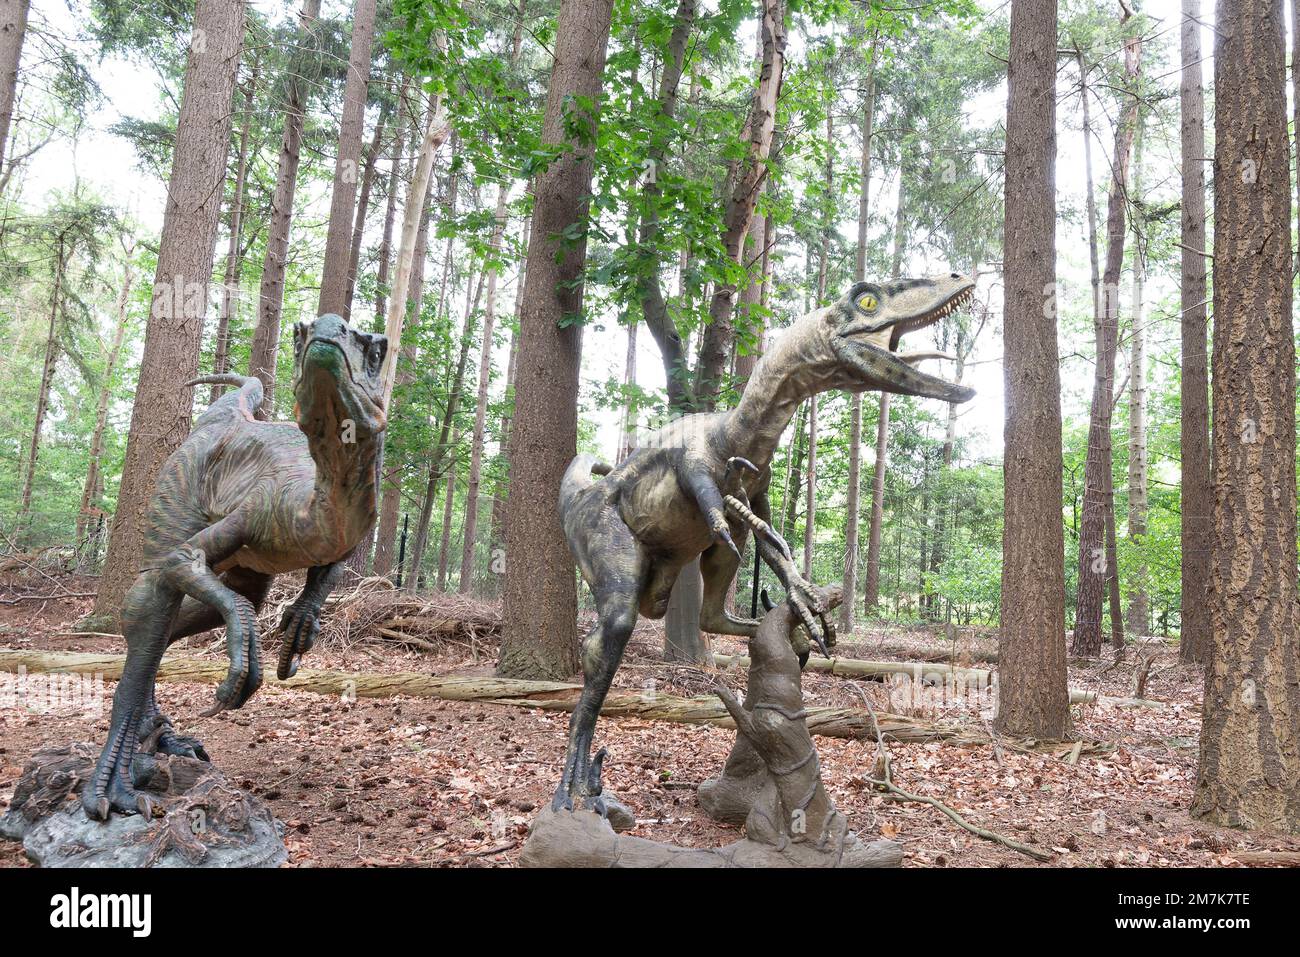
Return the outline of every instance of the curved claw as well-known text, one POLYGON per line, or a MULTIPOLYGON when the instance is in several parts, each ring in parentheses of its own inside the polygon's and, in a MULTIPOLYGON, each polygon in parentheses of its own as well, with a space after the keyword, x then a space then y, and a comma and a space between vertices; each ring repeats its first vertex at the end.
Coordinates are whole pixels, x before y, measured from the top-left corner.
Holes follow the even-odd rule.
POLYGON ((311 650, 319 633, 319 621, 313 609, 292 606, 284 612, 280 626, 282 641, 277 668, 277 677, 281 680, 287 680, 297 673, 302 657, 311 650))
POLYGON ((601 777, 603 762, 608 753, 607 748, 601 747, 594 756, 588 769, 586 784, 588 796, 595 797, 600 795, 603 789, 601 777))
POLYGON ((163 809, 162 803, 155 797, 125 784, 115 778, 106 789, 88 787, 83 794, 82 803, 86 815, 93 820, 107 821, 112 812, 127 815, 140 815, 150 819, 163 809))
POLYGON ((712 536, 715 543, 725 545, 739 561, 742 556, 728 528, 724 524, 721 528, 715 529, 712 536))
POLYGON ((729 478, 736 468, 744 468, 756 475, 762 473, 759 468, 746 458, 738 456, 733 456, 727 460, 725 475, 729 478))

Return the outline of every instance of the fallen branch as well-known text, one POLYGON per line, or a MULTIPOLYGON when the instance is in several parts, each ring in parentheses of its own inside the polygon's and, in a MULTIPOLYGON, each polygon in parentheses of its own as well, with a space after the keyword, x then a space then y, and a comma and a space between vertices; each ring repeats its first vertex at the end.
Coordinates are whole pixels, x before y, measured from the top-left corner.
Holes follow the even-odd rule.
MULTIPOLYGON (((992 687, 993 673, 987 669, 970 668, 939 662, 907 661, 879 661, 833 657, 828 659, 811 657, 805 666, 805 670, 852 678, 882 678, 899 674, 925 685, 939 685, 949 681, 983 687, 992 687)), ((1070 704, 1104 703, 1116 707, 1147 707, 1159 709, 1163 705, 1146 699, 1134 698, 1112 698, 1081 689, 1070 689, 1070 704)), ((748 669, 749 657, 714 653, 713 660, 716 667, 748 669)))
MULTIPOLYGON (((283 683, 268 674, 266 685, 333 696, 376 698, 407 696, 538 709, 555 712, 571 712, 576 705, 582 686, 563 682, 530 681, 483 676, 436 676, 408 672, 386 673, 355 673, 323 669, 301 669, 296 676, 283 683)), ((807 722, 811 734, 848 739, 872 738, 880 734, 900 743, 942 742, 959 746, 986 744, 986 736, 955 724, 922 721, 898 715, 882 714, 878 722, 859 708, 809 708, 807 722)), ((652 691, 615 690, 607 696, 601 715, 704 725, 732 729, 736 726, 717 697, 685 698, 652 691)), ((97 674, 110 681, 121 677, 125 655, 0 650, 0 671, 97 674)), ((228 667, 224 661, 167 655, 161 661, 157 680, 164 682, 216 684, 225 679, 228 667)))
POLYGON ((1238 851, 1227 856, 1243 864, 1256 865, 1288 866, 1292 867, 1300 865, 1300 851, 1238 851))
POLYGON ((862 699, 873 724, 878 751, 877 768, 882 769, 880 778, 866 777, 867 782, 907 802, 927 804, 938 809, 961 827, 980 838, 994 842, 1039 861, 1048 861, 1052 859, 1051 854, 1028 846, 966 821, 957 811, 939 799, 906 791, 893 783, 889 754, 884 739, 876 722, 876 714, 869 698, 857 683, 850 684, 862 699))
POLYGON ((95 597, 96 593, 63 593, 61 594, 55 594, 25 595, 12 598, 8 598, 0 599, 0 604, 13 605, 27 601, 45 601, 60 600, 72 598, 91 598, 95 597))

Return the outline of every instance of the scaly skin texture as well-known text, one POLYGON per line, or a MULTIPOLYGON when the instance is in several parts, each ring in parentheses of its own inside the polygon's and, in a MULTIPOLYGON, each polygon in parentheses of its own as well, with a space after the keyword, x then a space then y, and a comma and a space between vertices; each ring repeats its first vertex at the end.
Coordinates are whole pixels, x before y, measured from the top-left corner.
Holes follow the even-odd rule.
POLYGON ((199 741, 174 735, 153 701, 158 663, 170 642, 225 624, 230 667, 210 713, 243 706, 261 684, 256 615, 276 574, 307 568, 307 585, 279 622, 283 640, 278 672, 282 680, 292 675, 318 633, 320 611, 348 555, 373 525, 385 419, 380 378, 388 343, 384 336, 360 332, 332 313, 294 327, 296 424, 254 420, 263 395, 259 379, 232 375, 202 377, 193 383, 237 385, 200 416, 187 440, 164 462, 145 520, 145 551, 140 571, 123 604, 122 621, 128 649, 123 675, 116 690, 108 739, 81 799, 88 816, 104 820, 110 812, 153 814, 155 801, 135 788, 131 768, 142 739, 160 752, 208 759, 199 741))
POLYGON ((946 357, 936 352, 897 354, 901 335, 929 325, 969 299, 975 286, 970 278, 954 273, 936 278, 856 283, 840 301, 800 318, 758 363, 735 410, 685 416, 647 437, 629 457, 613 468, 586 454, 573 459, 560 491, 560 510, 567 540, 596 601, 598 622, 583 643, 581 658, 586 684, 572 717, 563 777, 552 807, 572 808, 577 800, 601 811, 600 758, 589 757, 595 721, 639 615, 662 619, 679 570, 699 555, 703 580, 701 627, 708 632, 751 637, 759 622, 734 616, 725 607, 726 592, 737 571, 749 524, 741 510, 750 510, 766 524, 757 542, 766 560, 775 569, 804 631, 825 651, 835 642, 824 594, 799 576, 784 541, 770 529, 770 463, 781 436, 802 400, 822 392, 878 390, 964 403, 974 392, 915 369, 921 359, 946 357))

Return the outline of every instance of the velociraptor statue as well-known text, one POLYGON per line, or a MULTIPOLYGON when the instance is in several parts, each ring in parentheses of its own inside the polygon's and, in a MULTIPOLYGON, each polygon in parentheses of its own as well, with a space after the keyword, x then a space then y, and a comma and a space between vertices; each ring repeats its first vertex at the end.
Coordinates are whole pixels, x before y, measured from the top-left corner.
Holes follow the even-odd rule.
MULTIPOLYGON (((598 622, 583 642, 581 660, 586 682, 572 717, 562 780, 552 805, 557 810, 583 803, 604 813, 599 774, 604 751, 590 757, 595 722, 638 617, 663 618, 679 570, 698 556, 704 585, 700 627, 713 633, 752 637, 759 622, 734 616, 725 607, 726 594, 738 568, 749 523, 723 500, 726 494, 767 522, 771 458, 799 403, 821 392, 877 390, 956 402, 970 400, 973 390, 918 371, 919 360, 947 357, 938 352, 897 353, 901 336, 934 323, 972 297, 975 282, 959 273, 939 277, 856 283, 840 301, 800 318, 758 362, 735 410, 683 416, 653 434, 615 468, 589 455, 577 455, 565 473, 560 492, 560 512, 567 540, 596 602, 598 622)), ((824 594, 797 574, 787 544, 770 528, 756 540, 765 558, 777 572, 791 606, 811 638, 825 651, 835 641, 824 594)))

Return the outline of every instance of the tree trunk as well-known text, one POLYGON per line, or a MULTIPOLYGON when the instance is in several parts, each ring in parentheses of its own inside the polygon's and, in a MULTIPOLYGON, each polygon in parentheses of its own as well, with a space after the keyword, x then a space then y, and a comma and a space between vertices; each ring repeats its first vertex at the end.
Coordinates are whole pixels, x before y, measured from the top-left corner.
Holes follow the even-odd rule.
POLYGON ((56 240, 54 270, 44 355, 33 428, 26 459, 20 503, 20 527, 25 527, 29 517, 41 434, 49 406, 50 393, 60 350, 58 338, 58 317, 63 304, 63 288, 66 263, 69 253, 65 239, 65 233, 61 233, 56 240))
MULTIPOLYGON (((522 231, 522 257, 515 283, 516 290, 514 324, 511 335, 507 361, 503 408, 499 429, 499 449, 508 466, 515 378, 519 323, 523 284, 526 278, 526 262, 531 230, 531 219, 525 219, 522 231)), ((489 522, 493 573, 497 574, 500 566, 497 560, 498 554, 503 554, 504 528, 508 479, 506 474, 494 489, 489 522)))
POLYGON ((364 223, 364 210, 357 214, 357 195, 372 47, 376 16, 376 0, 354 0, 350 52, 339 131, 338 145, 318 307, 318 314, 334 313, 346 317, 348 313, 352 238, 355 219, 359 216, 364 223))
MULTIPOLYGON (((235 181, 229 208, 229 233, 221 302, 221 309, 215 336, 213 366, 214 375, 229 372, 229 352, 230 326, 239 293, 240 275, 242 263, 242 228, 244 199, 249 152, 249 141, 253 118, 253 108, 258 72, 258 62, 254 60, 244 92, 244 121, 240 133, 235 181)), ((225 391, 225 386, 214 384, 210 389, 209 404, 215 403, 225 391)))
MULTIPOLYGON (((395 449, 386 453, 384 484, 377 525, 373 569, 375 575, 387 576, 392 572, 398 560, 397 535, 398 519, 402 509, 403 485, 405 465, 395 449)), ((413 308, 417 312, 422 308, 424 259, 431 213, 428 206, 431 196, 432 176, 425 192, 425 202, 415 242, 416 248, 412 255, 413 261, 412 275, 408 285, 408 311, 413 308)), ((417 356, 413 343, 402 347, 402 357, 406 360, 397 373, 396 384, 402 385, 409 381, 410 370, 417 356)), ((454 215, 455 208, 456 178, 454 174, 450 177, 448 211, 454 215)), ((386 283, 381 283, 381 295, 387 304, 386 283)), ((391 418, 395 410, 390 402, 389 413, 391 418)), ((445 292, 446 273, 444 269, 443 288, 445 292)), ((418 148, 413 146, 413 157, 418 148)), ((442 303, 440 294, 439 315, 442 303)))
POLYGON ((817 396, 813 394, 808 401, 807 468, 805 487, 806 494, 803 551, 803 573, 805 578, 811 579, 812 562, 815 540, 817 464, 817 413, 818 409, 817 396))
MULTIPOLYGON (((438 441, 429 460, 427 481, 421 513, 410 553, 413 557, 409 567, 416 573, 422 566, 423 558, 427 549, 433 504, 439 481, 443 476, 445 464, 454 444, 455 419, 462 394, 470 342, 473 335, 473 325, 484 283, 485 271, 480 273, 476 289, 472 274, 467 277, 465 312, 461 334, 458 358, 440 424, 438 441)), ((415 592, 419 575, 413 573, 406 582, 407 591, 415 592)), ((439 580, 446 580, 443 574, 439 580)))
POLYGON ((297 182, 308 91, 304 77, 312 73, 308 66, 322 0, 305 0, 299 18, 298 44, 289 62, 284 124, 278 164, 277 179, 271 205, 269 226, 258 300, 258 316, 250 352, 249 374, 262 380, 264 395, 258 414, 259 418, 270 419, 273 413, 289 240, 297 182))
MULTIPOLYGON (((411 303, 408 297, 413 286, 412 277, 420 247, 427 243, 428 203, 435 155, 446 140, 449 128, 441 94, 437 94, 428 108, 426 122, 404 207, 402 230, 396 257, 385 322, 385 333, 390 343, 383 370, 383 393, 385 408, 389 407, 393 390, 402 334, 411 303)), ((440 51, 444 42, 440 34, 433 42, 440 51)), ((419 258, 420 275, 424 274, 422 253, 419 258)), ((418 297, 416 293, 416 312, 418 316, 418 297)))
MULTIPOLYGON (((1143 310, 1143 294, 1145 267, 1145 251, 1135 217, 1133 235, 1132 325, 1130 346, 1129 405, 1128 513, 1128 536, 1138 557, 1133 569, 1131 598, 1128 610, 1127 629, 1130 634, 1140 637, 1148 634, 1150 613, 1147 586, 1148 569, 1140 556, 1147 530, 1147 515, 1148 503, 1147 475, 1145 334, 1143 310)), ((1136 136, 1133 170, 1133 196, 1141 198, 1141 164, 1143 131, 1140 119, 1136 136)))
POLYGON ((810 410, 808 405, 805 401, 803 414, 797 416, 797 422, 789 460, 789 467, 783 505, 785 506, 781 530, 783 536, 793 536, 797 525, 798 505, 803 485, 802 473, 805 438, 810 410))
POLYGON ((1289 153, 1285 84, 1285 26, 1282 0, 1223 0, 1217 8, 1215 62, 1213 443, 1214 505, 1211 588, 1211 652, 1206 678, 1198 776, 1190 811, 1192 816, 1222 826, 1300 834, 1300 616, 1297 606, 1295 350, 1292 309, 1289 153))
POLYGON ((1213 506, 1209 420, 1209 384, 1207 328, 1207 263, 1205 255, 1205 179, 1204 90, 1202 86, 1200 0, 1184 0, 1181 40, 1181 151, 1182 175, 1181 232, 1181 362, 1180 437, 1181 459, 1181 611, 1180 660, 1187 664, 1207 662, 1211 639, 1208 593, 1210 579, 1213 506))
MULTIPOLYGON (((437 587, 439 591, 445 592, 447 588, 447 580, 451 540, 451 529, 454 510, 456 478, 456 458, 452 451, 445 469, 444 488, 444 501, 438 562, 437 587)), ((458 438, 454 433, 451 440, 453 450, 458 438)))
POLYGON ((458 590, 464 594, 471 589, 473 580, 478 511, 489 387, 491 374, 491 357, 494 342, 498 271, 497 261, 506 223, 507 201, 507 186, 503 183, 499 188, 489 255, 490 261, 485 267, 487 273, 484 318, 474 425, 469 472, 467 484, 461 569, 458 590))
POLYGON ((392 240, 396 216, 396 204, 405 153, 405 139, 407 127, 402 114, 402 106, 407 94, 407 87, 404 83, 397 106, 396 136, 392 154, 392 165, 389 174, 385 216, 381 240, 377 253, 376 293, 375 310, 377 324, 382 324, 386 318, 392 240))
POLYGON ((1005 166, 1004 339, 1018 346, 1005 352, 1004 518, 1001 624, 999 639, 999 707, 996 724, 1003 733, 1045 740, 1061 740, 1070 728, 1064 631, 1064 533, 1060 515, 1062 498, 1062 443, 1059 365, 1055 305, 1055 209, 1057 0, 1012 0, 1005 166))
POLYGON ((344 311, 341 315, 350 323, 366 222, 370 209, 373 186, 377 171, 377 163, 389 114, 388 104, 384 103, 377 118, 370 145, 366 153, 359 194, 352 228, 344 303, 344 311))
MULTIPOLYGON (((1140 36, 1127 37, 1124 48, 1128 99, 1116 126, 1107 215, 1107 251, 1100 298, 1094 302, 1096 353, 1094 386, 1085 467, 1085 489, 1079 541, 1078 582, 1073 651, 1079 657, 1099 656, 1102 643, 1102 605, 1111 576, 1118 574, 1106 545, 1107 513, 1113 511, 1111 426, 1118 331, 1118 294, 1126 231, 1125 224, 1126 186, 1138 116, 1137 88, 1142 44, 1140 36)), ((1121 22, 1126 25, 1132 15, 1124 7, 1121 22)))
MULTIPOLYGON (((669 142, 666 133, 658 133, 651 142, 644 185, 642 190, 644 207, 637 246, 638 294, 646 324, 659 349, 665 373, 669 410, 680 412, 693 406, 694 398, 690 377, 689 362, 680 333, 669 313, 662 289, 657 245, 659 225, 659 201, 662 191, 658 181, 658 170, 665 163, 669 142)), ((696 14, 696 0, 679 0, 658 91, 658 122, 655 128, 664 131, 672 129, 686 49, 696 14)))
POLYGON ((577 665, 575 568, 560 523, 554 496, 564 472, 576 452, 578 388, 581 350, 582 299, 589 195, 593 171, 591 149, 566 137, 565 129, 581 122, 595 136, 598 118, 572 106, 573 101, 594 103, 600 99, 612 9, 612 0, 562 0, 557 22, 554 65, 545 109, 542 143, 574 146, 537 177, 533 227, 522 306, 516 376, 516 409, 510 444, 510 503, 506 519, 506 572, 503 602, 504 631, 497 673, 512 677, 558 677, 572 674, 577 665), (560 242, 559 237, 577 228, 581 238, 560 242))
POLYGON ((190 45, 178 122, 152 300, 112 533, 93 614, 108 625, 116 624, 123 598, 139 567, 143 550, 143 518, 159 468, 190 432, 193 390, 177 386, 197 374, 209 280, 211 276, 231 128, 232 101, 244 28, 245 4, 239 0, 197 0, 193 34, 206 36, 206 43, 190 45))
MULTIPOLYGON (((620 434, 616 457, 618 463, 630 455, 636 444, 637 416, 633 403, 629 399, 625 402, 620 425, 620 434)), ((635 318, 626 325, 626 347, 623 383, 629 397, 636 383, 637 337, 639 325, 635 318)))
MULTIPOLYGON (((722 244, 728 260, 740 265, 744 240, 749 228, 759 191, 766 179, 768 158, 775 128, 776 110, 783 78, 787 36, 785 22, 786 12, 783 0, 762 0, 761 44, 763 52, 758 80, 742 139, 746 140, 746 154, 733 177, 724 217, 722 244)), ((714 410, 722 383, 722 375, 731 349, 734 332, 732 317, 736 292, 736 284, 720 281, 715 284, 709 307, 710 322, 704 330, 695 384, 696 407, 705 410, 714 410)))
POLYGON ((91 442, 90 460, 78 515, 77 542, 83 542, 91 522, 90 510, 97 507, 99 491, 102 481, 101 470, 107 414, 112 391, 113 377, 121 352, 127 323, 129 298, 134 279, 132 258, 135 250, 134 242, 128 246, 124 244, 124 275, 116 306, 117 318, 113 339, 107 357, 96 412, 96 422, 91 442))
MULTIPOLYGON (((841 630, 847 636, 853 631, 856 607, 861 473, 862 413, 862 394, 855 391, 850 398, 850 426, 845 535, 844 575, 843 584, 845 598, 841 605, 841 630)), ((861 128, 862 147, 860 160, 859 205, 854 271, 854 282, 865 281, 870 202, 871 146, 873 134, 875 102, 875 59, 878 40, 873 39, 867 70, 861 128)))
POLYGON ((0 170, 6 166, 8 135, 11 127, 16 97, 18 73, 25 36, 30 0, 0 0, 0 170))
MULTIPOLYGON (((889 425, 890 393, 882 391, 878 398, 878 428, 873 471, 873 495, 868 540, 864 611, 867 616, 879 615, 880 564, 882 544, 883 506, 887 472, 889 425)), ((900 182, 894 223, 891 274, 894 279, 900 277, 906 245, 906 193, 905 170, 900 168, 900 182)))

